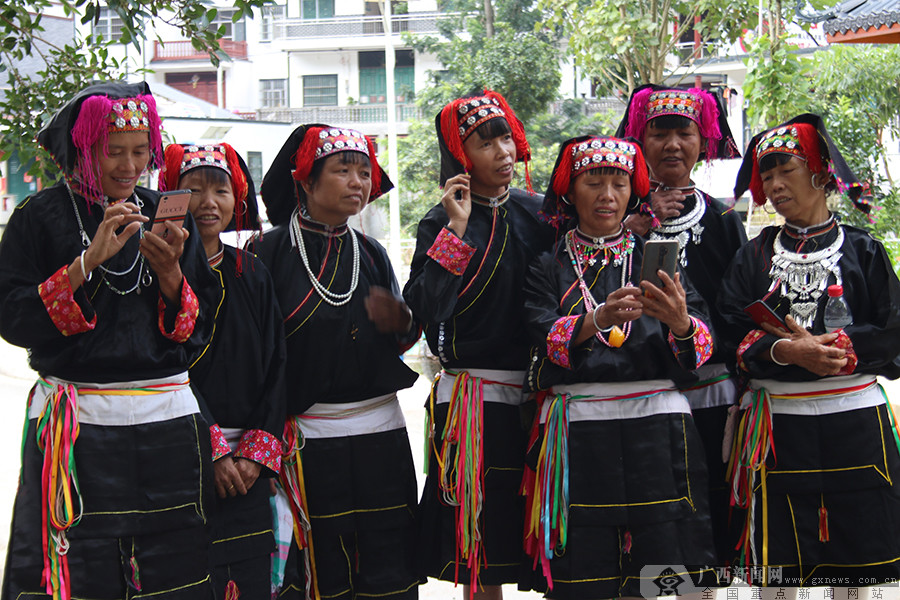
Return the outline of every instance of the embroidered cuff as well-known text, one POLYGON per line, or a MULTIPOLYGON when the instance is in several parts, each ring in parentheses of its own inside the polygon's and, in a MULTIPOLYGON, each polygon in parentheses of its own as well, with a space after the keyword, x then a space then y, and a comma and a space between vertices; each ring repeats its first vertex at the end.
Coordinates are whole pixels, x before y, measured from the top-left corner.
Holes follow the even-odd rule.
POLYGON ((737 358, 737 367, 747 373, 749 370, 744 360, 744 354, 749 348, 766 335, 765 331, 758 329, 750 331, 743 339, 739 345, 736 352, 737 358))
POLYGON ((559 319, 553 324, 547 336, 547 356, 553 362, 565 368, 571 368, 569 349, 575 325, 580 316, 567 316, 559 319))
POLYGON ((245 431, 233 457, 248 459, 258 463, 276 473, 280 473, 281 461, 281 444, 279 439, 266 431, 253 429, 245 431))
POLYGON ((836 375, 851 375, 855 370, 858 363, 858 358, 853 347, 852 341, 846 333, 846 332, 840 329, 838 338, 831 344, 834 347, 846 350, 847 363, 836 375))
POLYGON ((443 228, 426 254, 444 268, 451 273, 458 276, 463 274, 476 250, 460 239, 447 228, 443 228))
POLYGON ((62 335, 67 336, 93 330, 96 324, 96 315, 93 316, 90 322, 86 320, 80 307, 75 300, 68 275, 68 265, 61 268, 45 281, 38 286, 39 295, 46 308, 48 314, 56 327, 62 335))
POLYGON ((231 453, 230 447, 223 433, 218 425, 214 424, 209 427, 212 449, 212 460, 215 461, 231 453))
POLYGON ((172 332, 167 332, 165 328, 165 313, 166 305, 161 293, 158 302, 158 311, 159 315, 158 324, 160 330, 165 337, 177 343, 182 343, 189 339, 193 331, 199 311, 198 299, 186 280, 183 277, 181 297, 181 308, 176 317, 172 332))
MULTIPOLYGON (((713 348, 713 342, 712 337, 706 324, 701 320, 691 316, 690 318, 693 330, 692 339, 695 352, 695 368, 699 367, 708 361, 712 354, 713 348)), ((673 353, 677 356, 679 352, 677 341, 671 330, 668 335, 668 340, 673 353)))

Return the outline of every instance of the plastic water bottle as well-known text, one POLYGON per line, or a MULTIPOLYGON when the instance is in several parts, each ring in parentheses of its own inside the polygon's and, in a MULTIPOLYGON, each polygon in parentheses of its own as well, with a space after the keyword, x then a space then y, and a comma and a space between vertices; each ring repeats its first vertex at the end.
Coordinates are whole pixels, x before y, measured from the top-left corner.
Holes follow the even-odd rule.
POLYGON ((847 303, 843 297, 843 290, 841 285, 831 285, 827 288, 828 298, 825 306, 824 319, 824 324, 827 332, 831 333, 844 328, 852 324, 853 320, 851 311, 847 303))

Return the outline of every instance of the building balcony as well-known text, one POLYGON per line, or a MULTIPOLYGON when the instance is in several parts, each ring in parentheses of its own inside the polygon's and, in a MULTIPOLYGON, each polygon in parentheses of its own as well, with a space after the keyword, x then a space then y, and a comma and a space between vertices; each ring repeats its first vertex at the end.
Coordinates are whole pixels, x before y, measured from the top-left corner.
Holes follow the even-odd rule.
MULTIPOLYGON (((277 20, 272 23, 272 40, 298 41, 312 38, 359 37, 384 36, 384 25, 382 16, 342 16, 322 19, 309 19, 289 18, 277 20)), ((425 12, 393 15, 391 19, 393 34, 400 34, 405 32, 423 34, 439 34, 437 25, 440 20, 454 18, 458 15, 451 13, 425 12)))
MULTIPOLYGON (((258 110, 258 120, 292 123, 296 125, 310 123, 322 123, 335 126, 343 126, 358 129, 368 134, 387 134, 388 109, 386 105, 352 105, 350 106, 329 106, 294 108, 263 108, 258 110)), ((422 117, 422 111, 412 104, 397 104, 396 109, 396 118, 398 126, 398 133, 403 134, 408 132, 409 121, 422 117)))
MULTIPOLYGON (((152 62, 198 60, 209 61, 209 55, 204 51, 200 51, 193 47, 190 41, 171 41, 161 42, 155 40, 152 62)), ((246 59, 248 55, 246 41, 235 41, 223 39, 218 42, 223 52, 233 59, 246 59)))

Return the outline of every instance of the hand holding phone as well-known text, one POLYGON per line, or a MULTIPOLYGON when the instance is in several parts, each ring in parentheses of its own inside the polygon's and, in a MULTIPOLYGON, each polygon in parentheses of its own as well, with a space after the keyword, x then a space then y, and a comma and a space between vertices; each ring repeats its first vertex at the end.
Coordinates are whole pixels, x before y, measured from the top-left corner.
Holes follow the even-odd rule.
POLYGON ((191 190, 174 190, 163 194, 160 199, 150 231, 164 239, 168 236, 167 222, 171 222, 181 227, 183 225, 188 209, 192 193, 191 190))
POLYGON ((663 270, 670 278, 674 279, 678 257, 678 240, 651 240, 645 243, 641 269, 640 280, 649 282, 662 289, 664 285, 656 271, 663 270))

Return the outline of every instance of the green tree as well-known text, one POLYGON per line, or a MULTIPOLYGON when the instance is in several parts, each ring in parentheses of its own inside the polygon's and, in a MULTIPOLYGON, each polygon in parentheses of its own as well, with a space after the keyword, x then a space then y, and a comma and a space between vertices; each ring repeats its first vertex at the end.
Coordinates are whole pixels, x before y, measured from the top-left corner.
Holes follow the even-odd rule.
POLYGON ((742 29, 754 26, 756 19, 756 2, 749 0, 595 0, 539 0, 539 6, 548 12, 544 25, 552 28, 568 39, 568 50, 588 75, 596 77, 606 92, 621 90, 627 94, 640 85, 648 83, 662 83, 666 76, 680 68, 692 69, 703 64, 704 59, 694 55, 692 48, 679 49, 678 43, 696 29, 703 41, 731 43, 741 35, 742 29), (701 17, 697 23, 694 17, 701 17))
MULTIPOLYGON (((183 36, 197 49, 208 53, 211 61, 218 64, 219 40, 224 34, 224 26, 211 30, 210 23, 217 17, 217 10, 201 0, 77 0, 9 0, 0 7, 0 72, 5 71, 9 90, 0 101, 0 157, 16 150, 24 165, 34 158, 40 158, 31 169, 31 173, 52 177, 55 171, 47 156, 33 141, 36 133, 72 94, 94 79, 114 79, 123 76, 126 66, 112 56, 109 49, 121 43, 132 44, 140 53, 142 41, 146 38, 144 24, 152 20, 165 22, 178 28, 183 36), (108 40, 99 35, 76 35, 72 40, 62 41, 47 35, 42 19, 45 12, 59 9, 60 5, 65 14, 87 24, 99 18, 101 7, 105 5, 122 19, 122 31, 120 40, 108 40), (23 67, 25 59, 39 63, 30 71, 23 67)), ((234 0, 234 21, 252 15, 253 8, 259 8, 272 0, 234 0)))

